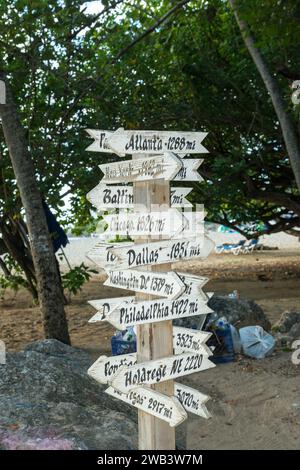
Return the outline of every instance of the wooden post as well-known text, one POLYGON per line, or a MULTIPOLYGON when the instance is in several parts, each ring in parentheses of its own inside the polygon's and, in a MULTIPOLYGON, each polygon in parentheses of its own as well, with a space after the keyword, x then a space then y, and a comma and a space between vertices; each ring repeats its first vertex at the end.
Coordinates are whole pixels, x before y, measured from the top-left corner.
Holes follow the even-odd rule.
MULTIPOLYGON (((169 356, 173 356, 173 331, 172 320, 153 323, 137 326, 137 361, 142 362, 169 356)), ((139 450, 175 450, 175 428, 170 427, 169 424, 139 409, 138 414, 139 450)), ((169 181, 165 181, 161 180, 138 182, 133 183, 133 199, 135 206, 135 211, 139 211, 139 205, 143 205, 145 211, 151 212, 151 205, 164 205, 165 209, 170 206, 170 186, 169 181)), ((160 392, 170 396, 174 395, 174 380, 162 382, 151 387, 160 392)), ((157 271, 171 271, 171 263, 159 265, 143 267, 142 270, 157 271)), ((154 241, 150 236, 145 238, 139 237, 135 239, 135 243, 142 243, 154 241)), ((153 296, 136 293, 136 300, 150 300, 153 296)), ((134 154, 133 159, 144 157, 145 158, 150 157, 147 155, 134 154)))

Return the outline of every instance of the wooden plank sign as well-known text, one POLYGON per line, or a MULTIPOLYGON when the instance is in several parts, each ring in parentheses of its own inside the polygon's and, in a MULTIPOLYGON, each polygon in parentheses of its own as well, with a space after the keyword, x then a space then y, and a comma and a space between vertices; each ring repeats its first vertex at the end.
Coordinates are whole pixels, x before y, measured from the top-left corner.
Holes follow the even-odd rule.
POLYGON ((110 387, 104 391, 109 395, 119 399, 126 403, 165 421, 173 428, 183 422, 187 418, 187 414, 184 408, 176 397, 172 396, 170 397, 152 389, 147 387, 138 387, 130 391, 127 395, 122 393, 111 387, 110 387))
POLYGON ((106 237, 111 236, 118 235, 134 237, 157 236, 166 236, 174 238, 179 236, 187 238, 193 235, 203 233, 204 229, 204 225, 203 221, 204 217, 204 212, 186 212, 182 213, 175 209, 170 209, 166 211, 148 212, 131 212, 133 213, 124 212, 117 214, 102 215, 104 220, 109 226, 104 233, 106 237))
POLYGON ((183 161, 174 154, 170 152, 150 158, 145 158, 105 164, 99 165, 99 167, 104 174, 101 183, 116 183, 129 182, 144 181, 156 179, 163 179, 166 181, 170 180, 176 176, 181 168, 183 168, 183 161))
POLYGON ((206 315, 212 311, 207 305, 205 301, 200 298, 200 296, 195 297, 185 296, 181 296, 179 299, 171 300, 160 299, 140 302, 136 303, 123 303, 111 312, 107 319, 116 329, 123 330, 129 326, 151 323, 198 315, 206 315))
POLYGON ((159 273, 147 271, 128 270, 118 271, 109 271, 108 278, 103 285, 130 290, 137 292, 164 297, 171 299, 176 299, 185 291, 186 286, 179 276, 175 272, 159 273))
MULTIPOLYGON (((101 183, 100 183, 86 195, 88 201, 96 207, 99 211, 111 209, 134 209, 133 198, 133 186, 111 186, 101 183)), ((171 189, 170 196, 170 203, 171 207, 192 207, 192 204, 185 198, 194 188, 177 187, 171 189)))
MULTIPOLYGON (((86 151, 98 152, 109 153, 114 153, 114 151, 108 146, 107 141, 108 137, 112 135, 113 135, 114 131, 101 130, 91 129, 86 129, 86 131, 93 139, 94 137, 94 142, 87 147, 86 151)), ((125 156, 125 154, 121 155, 121 154, 118 156, 125 156)))
POLYGON ((110 384, 122 393, 127 393, 132 389, 140 385, 150 385, 173 379, 212 368, 216 365, 210 361, 208 357, 200 354, 185 353, 175 356, 173 356, 136 364, 129 367, 122 367, 111 380, 110 384))
POLYGON ((0 80, 0 104, 6 104, 6 86, 4 81, 2 80, 0 80))
POLYGON ((173 152, 177 154, 208 153, 207 149, 201 144, 207 134, 206 132, 187 132, 165 131, 137 130, 125 130, 121 127, 108 137, 108 144, 113 151, 117 154, 140 154, 144 153, 149 154, 159 154, 163 152, 173 152))
POLYGON ((207 409, 205 405, 210 398, 210 397, 190 387, 180 384, 182 383, 174 382, 174 393, 186 411, 197 415, 206 419, 211 418, 211 415, 207 409))
POLYGON ((100 321, 105 321, 110 313, 116 308, 122 304, 127 303, 131 303, 135 301, 135 296, 123 296, 125 297, 110 298, 106 299, 92 300, 88 301, 89 304, 95 308, 97 312, 89 321, 89 323, 92 323, 100 321))
POLYGON ((181 295, 186 295, 195 296, 200 295, 204 300, 208 300, 207 296, 203 293, 202 288, 208 280, 207 278, 181 273, 172 272, 164 273, 158 273, 146 271, 142 271, 130 269, 121 271, 119 270, 108 271, 109 278, 105 281, 104 285, 119 288, 141 292, 146 294, 164 297, 171 299, 177 298, 181 295))
POLYGON ((173 179, 173 181, 194 181, 201 182, 204 180, 203 179, 197 170, 202 163, 204 159, 187 159, 182 161, 182 167, 173 179))
POLYGON ((182 261, 195 258, 204 259, 213 251, 215 245, 213 241, 205 236, 203 237, 161 241, 130 246, 121 246, 109 248, 109 252, 116 256, 119 269, 135 268, 151 264, 152 265, 157 265, 170 262, 182 261))
POLYGON ((118 266, 117 259, 114 253, 110 252, 112 248, 117 248, 118 246, 122 246, 122 248, 127 248, 134 246, 133 242, 119 243, 112 243, 97 242, 95 246, 87 253, 85 255, 88 259, 92 261, 100 267, 110 270, 114 268, 114 266, 118 266))
POLYGON ((211 333, 205 331, 201 331, 193 329, 174 326, 173 329, 173 338, 174 354, 180 354, 184 352, 189 352, 198 353, 210 356, 213 354, 209 347, 205 344, 207 340, 211 337, 211 333))
POLYGON ((121 367, 126 366, 131 366, 137 363, 136 353, 131 354, 127 354, 109 357, 103 355, 98 358, 92 365, 88 370, 87 374, 98 382, 102 384, 107 384, 114 376, 121 367))

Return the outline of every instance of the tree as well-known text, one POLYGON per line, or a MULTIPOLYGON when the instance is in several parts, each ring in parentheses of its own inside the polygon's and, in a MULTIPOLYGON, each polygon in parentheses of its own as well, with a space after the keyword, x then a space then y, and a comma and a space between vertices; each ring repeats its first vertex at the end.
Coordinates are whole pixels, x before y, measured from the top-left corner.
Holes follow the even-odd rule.
POLYGON ((41 196, 36 183, 35 173, 24 132, 22 128, 9 84, 4 73, 0 71, 0 79, 6 83, 6 104, 0 104, 0 114, 5 138, 25 211, 33 263, 35 270, 38 289, 38 293, 44 329, 46 338, 54 338, 70 345, 68 329, 64 308, 64 302, 57 264, 50 237, 42 204, 41 196))

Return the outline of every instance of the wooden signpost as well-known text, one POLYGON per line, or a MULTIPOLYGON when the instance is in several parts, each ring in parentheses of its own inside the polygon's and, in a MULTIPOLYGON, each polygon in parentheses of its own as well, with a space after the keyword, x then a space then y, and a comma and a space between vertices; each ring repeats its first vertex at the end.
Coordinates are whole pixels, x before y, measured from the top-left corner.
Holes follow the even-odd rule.
POLYGON ((187 411, 206 418, 210 416, 205 404, 210 397, 174 381, 177 378, 214 367, 209 357, 212 353, 205 343, 211 334, 207 332, 172 326, 172 319, 198 315, 204 317, 212 311, 207 305, 210 294, 205 294, 202 289, 208 279, 172 270, 172 262, 206 258, 214 247, 213 242, 203 234, 203 212, 189 212, 181 213, 175 208, 192 207, 186 198, 192 188, 173 188, 170 194, 170 181, 203 181, 197 170, 204 159, 183 158, 188 154, 207 153, 207 149, 202 145, 206 132, 144 131, 134 131, 121 128, 114 132, 110 131, 87 129, 94 141, 87 150, 98 152, 115 153, 120 156, 132 155, 132 159, 99 165, 104 174, 101 183, 88 193, 88 199, 99 210, 119 209, 120 213, 104 215, 103 219, 108 225, 105 236, 125 235, 134 239, 134 243, 99 243, 88 253, 88 257, 104 269, 108 275, 105 285, 135 291, 135 296, 95 300, 89 302, 97 311, 89 322, 107 321, 122 331, 129 326, 135 326, 137 339, 137 353, 111 357, 101 356, 89 369, 88 374, 99 382, 109 384, 106 393, 138 408, 139 449, 175 449, 175 427, 187 417, 187 411), (133 183, 133 186, 124 186, 119 183, 133 183))
POLYGON ((171 152, 170 152, 150 158, 144 158, 132 160, 119 161, 114 163, 104 164, 99 166, 104 175, 101 181, 103 183, 117 183, 128 182, 145 181, 155 179, 161 179, 168 180, 175 179, 176 176, 181 169, 185 168, 183 164, 184 161, 171 152))
POLYGON ((2 80, 0 80, 0 104, 6 104, 6 86, 4 81, 2 80))
MULTIPOLYGON (((106 211, 109 209, 134 209, 133 196, 133 186, 115 186, 99 183, 96 187, 89 192, 86 196, 90 203, 94 205, 99 211, 106 211)), ((176 187, 171 190, 170 197, 170 203, 171 207, 192 207, 192 205, 186 198, 193 188, 180 187, 176 187)))

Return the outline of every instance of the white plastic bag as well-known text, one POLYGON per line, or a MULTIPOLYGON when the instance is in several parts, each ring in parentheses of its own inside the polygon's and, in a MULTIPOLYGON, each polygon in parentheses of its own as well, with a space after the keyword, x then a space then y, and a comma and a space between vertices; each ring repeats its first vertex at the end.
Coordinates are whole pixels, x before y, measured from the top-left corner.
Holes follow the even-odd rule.
POLYGON ((272 335, 264 331, 261 326, 250 326, 239 329, 239 332, 243 351, 245 355, 258 359, 262 359, 273 352, 275 345, 275 340, 272 335))

